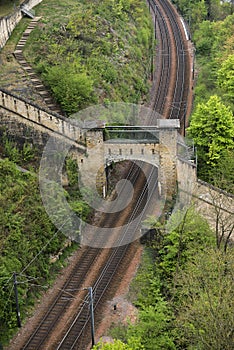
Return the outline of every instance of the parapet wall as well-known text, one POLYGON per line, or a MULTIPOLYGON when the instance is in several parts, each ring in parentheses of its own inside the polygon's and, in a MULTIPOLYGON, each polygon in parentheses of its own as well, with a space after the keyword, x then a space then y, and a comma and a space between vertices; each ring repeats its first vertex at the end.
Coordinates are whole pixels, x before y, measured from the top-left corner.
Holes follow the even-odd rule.
POLYGON ((26 0, 20 5, 22 6, 18 6, 12 14, 4 17, 0 17, 0 49, 3 48, 7 41, 11 35, 12 32, 16 26, 20 21, 22 19, 23 15, 21 11, 21 7, 24 6, 28 9, 32 9, 35 6, 39 4, 42 0, 26 0))
MULTIPOLYGON (((213 229, 216 230, 218 229, 221 235, 221 231, 225 236, 230 232, 233 227, 234 219, 234 195, 230 194, 205 182, 198 179, 197 184, 197 191, 194 196, 194 201, 196 208, 200 213, 208 222, 213 229)), ((234 237, 234 230, 230 237, 233 241, 234 237)))
POLYGON ((196 165, 191 162, 192 161, 187 161, 180 158, 177 158, 177 178, 178 192, 179 200, 182 205, 190 205, 191 202, 193 198, 193 194, 197 186, 197 172, 196 165))
POLYGON ((5 119, 4 120, 4 124, 9 118, 9 123, 12 117, 15 121, 21 123, 23 122, 31 127, 33 127, 39 131, 43 131, 54 136, 58 136, 60 135, 64 138, 76 143, 82 143, 83 139, 83 135, 79 127, 75 123, 75 121, 69 120, 55 113, 42 109, 37 105, 30 102, 23 98, 17 96, 2 89, 0 91, 0 109, 2 113, 1 120, 5 119))

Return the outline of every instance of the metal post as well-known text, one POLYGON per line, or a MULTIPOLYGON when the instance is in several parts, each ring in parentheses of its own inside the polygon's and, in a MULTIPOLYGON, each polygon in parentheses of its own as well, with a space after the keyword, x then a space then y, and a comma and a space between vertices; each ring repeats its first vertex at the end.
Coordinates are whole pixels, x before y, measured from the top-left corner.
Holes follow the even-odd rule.
POLYGON ((21 327, 21 322, 20 313, 18 300, 18 296, 17 281, 16 273, 14 271, 13 275, 14 289, 15 295, 16 309, 17 319, 17 323, 18 327, 21 327))
POLYGON ((92 344, 92 348, 95 344, 95 337, 94 320, 94 313, 93 302, 93 298, 92 287, 90 287, 88 288, 90 299, 90 309, 91 325, 91 330, 92 344))

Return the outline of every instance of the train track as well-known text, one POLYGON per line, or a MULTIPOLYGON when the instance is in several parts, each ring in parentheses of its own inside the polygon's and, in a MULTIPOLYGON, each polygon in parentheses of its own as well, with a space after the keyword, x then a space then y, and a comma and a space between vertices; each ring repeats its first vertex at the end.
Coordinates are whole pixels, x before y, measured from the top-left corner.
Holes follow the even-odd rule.
MULTIPOLYGON (((151 196, 156 190, 157 184, 155 181, 157 169, 149 165, 149 178, 147 183, 144 175, 141 171, 140 167, 133 165, 130 169, 127 176, 135 187, 135 196, 134 200, 129 207, 127 213, 125 212, 124 222, 127 224, 123 235, 117 235, 116 240, 118 247, 110 249, 102 249, 87 247, 82 248, 82 253, 66 280, 59 293, 55 296, 48 309, 39 322, 30 336, 20 349, 68 349, 79 348, 79 342, 89 321, 87 308, 88 308, 87 298, 84 298, 84 291, 82 287, 87 279, 89 273, 94 264, 98 264, 100 268, 96 272, 97 277, 88 281, 93 285, 94 293, 94 308, 96 308, 113 278, 115 273, 129 248, 129 245, 121 245, 126 235, 133 236, 136 230, 139 229, 141 222, 147 208, 145 198, 148 194, 149 181, 151 181, 155 191, 151 191, 151 196), (62 341, 58 344, 48 345, 48 343, 54 342, 50 338, 56 327, 62 320, 64 311, 69 311, 75 297, 85 301, 76 305, 77 314, 70 326, 62 341), (73 343, 77 345, 78 347, 74 347, 73 343), (133 225, 131 223, 135 220, 133 225)), ((123 224, 123 212, 119 212, 119 215, 103 215, 100 221, 100 231, 97 227, 97 240, 103 240, 103 246, 107 237, 101 235, 103 226, 118 226, 123 224)))
MULTIPOLYGON (((137 176, 137 183, 142 191, 141 195, 137 197, 136 203, 134 200, 134 210, 132 210, 130 217, 130 222, 124 230, 124 235, 120 239, 119 246, 113 249, 109 258, 108 258, 102 271, 95 282, 93 287, 94 293, 94 308, 95 310, 101 301, 115 274, 115 273, 123 259, 129 248, 129 245, 121 245, 126 235, 132 236, 132 231, 135 231, 139 229, 143 218, 147 212, 150 201, 149 199, 145 204, 144 198, 147 192, 147 190, 150 181, 154 183, 154 188, 155 192, 151 192, 151 195, 156 192, 157 186, 157 182, 155 182, 155 178, 157 178, 157 171, 155 167, 148 165, 149 176, 147 184, 137 176), (137 215, 138 219, 132 226, 131 223, 137 215)), ((89 321, 87 306, 88 305, 87 300, 85 300, 79 312, 68 330, 61 341, 56 348, 56 350, 62 349, 64 350, 79 349, 79 342, 82 337, 85 328, 89 321)))
MULTIPOLYGON (((154 111, 160 114, 163 118, 172 119, 179 119, 181 124, 181 134, 184 134, 185 128, 187 124, 187 119, 190 111, 191 99, 191 73, 192 67, 190 49, 188 45, 188 34, 185 27, 182 23, 182 19, 179 17, 174 8, 169 1, 155 0, 148 0, 149 5, 154 18, 157 42, 158 50, 157 48, 158 71, 153 107, 154 111)), ((153 117, 150 122, 154 124, 153 117)))
MULTIPOLYGON (((76 263, 64 283, 60 291, 56 294, 47 310, 43 315, 34 330, 24 343, 13 349, 36 350, 43 349, 59 350, 84 349, 83 338, 90 320, 88 310, 89 302, 83 287, 88 284, 93 286, 94 296, 94 308, 97 313, 100 304, 106 294, 111 288, 115 274, 121 263, 126 257, 131 244, 122 244, 126 237, 134 237, 135 231, 139 229, 141 222, 150 208, 151 196, 157 192, 157 171, 152 165, 145 166, 148 176, 147 181, 138 168, 132 166, 129 171, 128 177, 134 185, 135 195, 127 209, 114 215, 103 215, 96 235, 99 240, 107 238, 102 236, 102 227, 120 227, 124 225, 124 232, 119 236, 109 238, 115 240, 116 248, 104 249, 85 247, 81 249, 76 263), (94 274, 92 274, 93 266, 97 267, 94 274), (150 183, 152 186, 149 195, 149 187, 150 183), (58 329, 60 329, 60 335, 58 340, 58 329)), ((187 102, 189 91, 189 85, 190 65, 185 35, 179 19, 171 5, 168 1, 159 1, 149 0, 149 5, 156 19, 156 23, 159 53, 158 61, 160 69, 157 75, 157 86, 153 105, 154 111, 161 114, 165 118, 179 118, 182 124, 182 130, 184 130, 187 108, 187 102)), ((152 116, 151 122, 153 126, 154 121, 152 116)))

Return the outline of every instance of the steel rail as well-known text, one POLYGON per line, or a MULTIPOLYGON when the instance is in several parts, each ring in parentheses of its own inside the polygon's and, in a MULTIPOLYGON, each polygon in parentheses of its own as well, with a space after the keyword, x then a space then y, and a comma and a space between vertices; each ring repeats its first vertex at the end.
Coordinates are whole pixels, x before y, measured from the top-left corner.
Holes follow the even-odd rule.
MULTIPOLYGON (((113 252, 109 258, 96 282, 95 283, 93 288, 95 297, 94 306, 95 310, 102 297, 109 285, 114 275, 114 274, 122 260, 130 244, 114 248, 113 252)), ((89 317, 86 317, 86 320, 83 319, 84 315, 87 315, 87 297, 80 310, 77 315, 72 324, 64 336, 56 350, 62 349, 65 350, 69 350, 73 349, 82 335, 84 330, 89 322, 89 317), (79 329, 80 320, 83 321, 83 325, 79 329)), ((140 198, 138 198, 135 209, 131 214, 131 219, 133 219, 138 209, 142 209, 142 198, 143 198, 148 186, 148 183, 145 183, 140 198)), ((154 182, 155 176, 155 167, 151 166, 151 170, 148 179, 154 182)), ((141 216, 138 221, 138 226, 141 222, 142 216, 146 213, 141 210, 141 216)), ((125 235, 128 234, 130 223, 125 230, 125 235)), ((153 191, 150 192, 150 199, 153 195, 153 191)), ((155 182, 155 186, 157 187, 157 182, 155 182)), ((123 240, 125 236, 123 236, 121 240, 123 240)), ((137 229, 137 227, 134 228, 137 229)))
MULTIPOLYGON (((154 15, 154 21, 156 21, 155 28, 158 29, 156 33, 156 38, 158 42, 158 48, 156 56, 156 60, 158 57, 159 71, 157 75, 156 85, 154 93, 154 97, 153 110, 161 115, 164 115, 165 103, 166 97, 167 97, 170 84, 171 55, 171 39, 170 35, 165 18, 165 14, 162 10, 154 0, 149 0, 149 5, 154 15)), ((153 123, 153 119, 151 122, 153 123)))
MULTIPOLYGON (((80 285, 84 279, 89 269, 99 253, 100 253, 101 249, 99 248, 86 247, 86 248, 78 262, 73 269, 71 274, 65 282, 63 286, 60 291, 52 302, 49 308, 39 323, 22 348, 22 349, 33 350, 38 349, 44 344, 54 325, 61 317, 63 312, 71 303, 66 297, 70 292, 72 290, 76 290, 78 285, 80 285)), ((133 164, 129 170, 127 178, 131 178, 135 183, 138 177, 138 174, 133 164)), ((107 216, 104 223, 111 219, 107 216)), ((106 241, 106 236, 102 238, 106 241)), ((100 242, 100 235, 98 238, 100 242)), ((104 240, 102 244, 106 243, 104 240)))

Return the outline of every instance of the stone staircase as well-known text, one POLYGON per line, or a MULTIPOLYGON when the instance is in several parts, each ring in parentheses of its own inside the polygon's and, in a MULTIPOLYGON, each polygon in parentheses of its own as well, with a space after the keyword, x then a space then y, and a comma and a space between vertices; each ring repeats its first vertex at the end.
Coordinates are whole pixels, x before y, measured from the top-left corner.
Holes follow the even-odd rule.
POLYGON ((34 88, 40 95, 43 99, 47 106, 47 108, 54 112, 58 113, 62 115, 63 113, 61 109, 59 107, 54 101, 50 93, 45 87, 32 68, 26 60, 23 54, 23 49, 29 36, 31 32, 37 25, 41 17, 34 17, 23 34, 21 38, 16 46, 14 53, 14 55, 16 59, 21 66, 26 72, 28 76, 29 76, 34 88))

